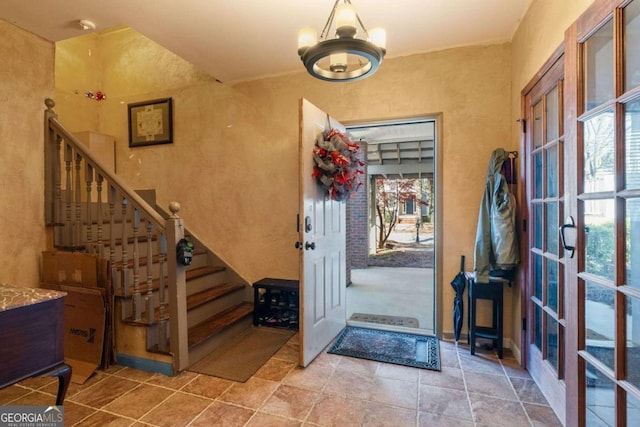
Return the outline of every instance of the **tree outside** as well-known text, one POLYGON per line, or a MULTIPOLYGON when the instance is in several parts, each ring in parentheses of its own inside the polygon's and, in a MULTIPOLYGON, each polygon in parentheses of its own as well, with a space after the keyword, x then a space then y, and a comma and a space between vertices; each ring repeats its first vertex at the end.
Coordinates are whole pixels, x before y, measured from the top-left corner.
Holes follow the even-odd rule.
POLYGON ((399 219, 402 214, 414 215, 417 221, 416 228, 420 227, 423 223, 430 223, 432 216, 432 205, 433 193, 430 179, 393 179, 375 178, 375 207, 377 218, 376 226, 378 235, 377 244, 378 249, 384 249, 389 237, 398 223, 399 219))

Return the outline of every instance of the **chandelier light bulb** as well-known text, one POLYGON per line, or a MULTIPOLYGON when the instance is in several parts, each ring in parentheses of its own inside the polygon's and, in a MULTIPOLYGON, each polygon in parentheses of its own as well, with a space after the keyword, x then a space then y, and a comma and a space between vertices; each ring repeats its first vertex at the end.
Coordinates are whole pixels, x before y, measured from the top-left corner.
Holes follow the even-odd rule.
POLYGON ((335 13, 336 27, 336 31, 339 37, 354 37, 357 31, 356 26, 356 14, 355 10, 351 4, 345 3, 337 6, 335 13))
POLYGON ((377 27, 370 30, 369 33, 369 41, 373 43, 377 46, 383 50, 386 50, 386 31, 382 28, 377 27))
POLYGON ((314 28, 306 27, 299 30, 298 35, 298 50, 307 48, 312 46, 317 43, 317 32, 314 28))
POLYGON ((348 66, 347 62, 348 60, 347 53, 343 52, 330 55, 330 70, 337 73, 344 72, 347 70, 348 66))

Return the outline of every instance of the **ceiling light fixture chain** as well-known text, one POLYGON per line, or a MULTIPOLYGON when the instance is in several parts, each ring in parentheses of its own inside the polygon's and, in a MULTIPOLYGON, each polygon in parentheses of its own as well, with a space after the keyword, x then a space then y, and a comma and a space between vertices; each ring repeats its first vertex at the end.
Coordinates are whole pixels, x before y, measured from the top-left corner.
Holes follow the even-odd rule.
POLYGON ((325 40, 328 34, 328 31, 333 21, 335 15, 335 11, 337 7, 340 0, 336 0, 336 1, 332 9, 328 19, 320 35, 320 40, 325 40))
POLYGON ((350 0, 336 0, 326 23, 318 39, 316 31, 310 28, 302 28, 298 35, 298 53, 307 70, 312 76, 327 81, 355 81, 372 75, 378 68, 386 52, 386 35, 383 29, 376 29, 369 32, 364 25, 350 0), (334 21, 336 21, 335 30, 335 38, 328 38, 334 21), (358 23, 365 38, 356 38, 358 23))

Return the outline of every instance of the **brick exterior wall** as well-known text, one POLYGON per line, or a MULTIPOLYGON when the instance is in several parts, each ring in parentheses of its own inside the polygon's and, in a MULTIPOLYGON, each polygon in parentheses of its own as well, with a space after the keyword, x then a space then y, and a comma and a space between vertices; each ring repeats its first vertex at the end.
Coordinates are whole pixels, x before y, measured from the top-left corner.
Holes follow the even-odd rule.
MULTIPOLYGON (((366 268, 368 263, 368 248, 369 244, 368 239, 369 228, 368 223, 368 194, 370 190, 367 174, 367 167, 365 166, 364 173, 361 177, 363 185, 351 197, 348 201, 346 207, 346 272, 347 284, 351 284, 351 268, 366 268)), ((367 149, 366 142, 358 142, 361 148, 359 152, 360 158, 364 162, 367 149)))

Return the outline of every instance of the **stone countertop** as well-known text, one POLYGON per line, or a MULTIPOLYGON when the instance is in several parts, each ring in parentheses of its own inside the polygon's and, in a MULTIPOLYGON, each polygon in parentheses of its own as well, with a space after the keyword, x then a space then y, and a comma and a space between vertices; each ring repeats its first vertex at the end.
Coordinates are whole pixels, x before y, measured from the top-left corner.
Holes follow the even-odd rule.
POLYGON ((64 297, 67 293, 58 291, 38 288, 27 288, 17 287, 14 285, 4 284, 0 284, 0 312, 47 301, 64 297))

